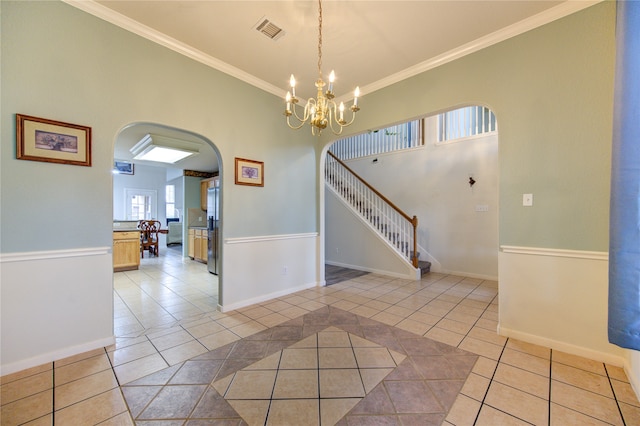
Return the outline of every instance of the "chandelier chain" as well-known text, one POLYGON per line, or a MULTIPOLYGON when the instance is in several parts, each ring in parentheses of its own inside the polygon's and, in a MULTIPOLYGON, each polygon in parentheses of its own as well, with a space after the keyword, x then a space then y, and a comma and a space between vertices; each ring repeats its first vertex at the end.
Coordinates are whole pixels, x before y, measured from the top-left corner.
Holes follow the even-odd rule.
POLYGON ((319 12, 318 23, 319 23, 318 30, 318 69, 319 77, 321 80, 322 76, 321 66, 322 64, 322 9, 321 0, 318 1, 319 12))

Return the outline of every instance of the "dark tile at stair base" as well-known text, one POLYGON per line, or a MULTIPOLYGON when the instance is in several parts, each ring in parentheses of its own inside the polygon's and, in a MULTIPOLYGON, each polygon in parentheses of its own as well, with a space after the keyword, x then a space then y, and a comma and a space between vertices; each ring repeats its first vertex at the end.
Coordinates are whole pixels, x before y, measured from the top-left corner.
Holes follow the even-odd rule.
POLYGON ((423 356, 432 355, 441 355, 442 351, 436 341, 425 339, 410 338, 412 339, 402 339, 400 342, 405 350, 406 354, 411 355, 419 355, 423 356))
POLYGON ((407 358, 394 369, 385 379, 389 381, 398 380, 420 380, 424 379, 420 373, 416 370, 410 358, 407 358))
POLYGON ((274 328, 271 335, 270 340, 291 340, 295 341, 302 338, 302 326, 279 326, 274 328))
POLYGON ((458 379, 466 376, 460 369, 453 365, 443 356, 414 356, 412 359, 418 372, 426 379, 431 380, 435 380, 458 379))
MULTIPOLYGON (((246 422, 245 422, 240 418, 235 419, 213 419, 201 420, 190 420, 183 426, 248 426, 246 422)), ((162 425, 153 425, 156 426, 164 426, 162 425)))
POLYGON ((228 357, 237 358, 262 358, 266 356, 266 353, 269 342, 267 341, 242 340, 242 341, 237 342, 235 346, 230 353, 228 357))

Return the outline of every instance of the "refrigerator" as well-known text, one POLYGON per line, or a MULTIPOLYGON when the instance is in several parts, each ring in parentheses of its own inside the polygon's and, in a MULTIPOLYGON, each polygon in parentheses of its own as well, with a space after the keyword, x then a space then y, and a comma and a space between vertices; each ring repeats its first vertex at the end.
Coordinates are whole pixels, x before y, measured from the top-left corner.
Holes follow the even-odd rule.
POLYGON ((208 257, 207 266, 210 273, 218 275, 219 267, 220 236, 219 199, 219 181, 216 179, 213 187, 208 187, 207 200, 207 216, 208 220, 207 224, 208 232, 208 257))

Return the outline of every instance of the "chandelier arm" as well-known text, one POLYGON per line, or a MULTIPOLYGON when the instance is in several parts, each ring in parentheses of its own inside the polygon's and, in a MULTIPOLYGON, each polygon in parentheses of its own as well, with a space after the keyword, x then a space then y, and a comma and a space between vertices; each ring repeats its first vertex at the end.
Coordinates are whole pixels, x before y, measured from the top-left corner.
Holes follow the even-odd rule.
POLYGON ((303 118, 301 118, 298 114, 297 109, 298 111, 298 105, 296 104, 294 104, 292 109, 292 113, 295 117, 298 120, 304 123, 308 118, 308 110, 306 106, 304 107, 304 111, 303 118))
POLYGON ((287 116, 287 125, 292 129, 297 130, 301 128, 305 123, 305 121, 298 120, 300 121, 300 124, 296 126, 297 125, 292 125, 290 122, 290 116, 287 116))

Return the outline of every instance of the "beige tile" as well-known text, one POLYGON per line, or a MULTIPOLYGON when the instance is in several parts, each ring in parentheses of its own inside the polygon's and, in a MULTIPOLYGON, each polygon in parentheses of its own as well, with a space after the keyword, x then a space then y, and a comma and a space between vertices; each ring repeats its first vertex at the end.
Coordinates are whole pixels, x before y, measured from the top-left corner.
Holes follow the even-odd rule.
POLYGON ((270 314, 274 312, 273 311, 262 306, 251 306, 251 307, 239 310, 242 314, 252 319, 256 319, 270 314))
POLYGON ((353 313, 364 317, 369 318, 381 312, 383 310, 364 305, 360 305, 350 310, 353 313))
POLYGON ((605 365, 607 373, 610 378, 625 382, 629 382, 629 380, 626 373, 622 367, 614 366, 607 364, 605 365))
POLYGON ((312 370, 278 370, 274 389, 272 399, 316 398, 319 398, 318 389, 318 372, 316 368, 312 370))
POLYGON ((212 385, 211 385, 221 396, 226 397, 226 393, 230 385, 234 378, 234 374, 231 374, 223 378, 212 383, 212 385))
POLYGON ((280 369, 303 369, 318 368, 318 362, 317 349, 313 348, 287 348, 282 351, 282 357, 280 361, 280 369))
POLYGON ((356 359, 358 368, 395 368, 396 364, 389 351, 387 348, 365 348, 359 347, 353 349, 356 359))
POLYGON ((198 339, 197 340, 209 350, 212 350, 223 346, 238 340, 240 340, 240 337, 228 330, 224 330, 198 339))
POLYGON ((294 344, 293 344, 288 347, 289 349, 296 348, 316 348, 318 347, 317 340, 317 334, 313 334, 313 335, 307 337, 294 344))
POLYGON ((432 328, 432 326, 416 321, 407 318, 396 325, 396 327, 407 331, 421 336, 423 335, 432 328))
POLYGON ((264 426, 269 408, 270 401, 250 400, 228 400, 229 403, 234 409, 243 419, 249 426, 264 426))
POLYGON ((465 382, 461 391, 462 394, 474 399, 481 402, 484 398, 491 382, 490 379, 477 374, 471 373, 465 382))
POLYGON ((493 380, 544 399, 548 399, 550 386, 549 378, 544 376, 538 375, 534 373, 502 363, 500 363, 495 373, 493 380))
POLYGON ((109 352, 109 358, 114 366, 120 365, 143 357, 157 353, 157 349, 147 340, 143 341, 143 342, 125 347, 111 352, 109 352))
POLYGON ((169 365, 174 365, 208 352, 208 349, 199 342, 194 340, 181 345, 175 346, 161 352, 162 357, 164 358, 169 365))
POLYGON ((507 338, 497 335, 496 331, 491 331, 478 327, 474 327, 469 331, 468 336, 484 341, 503 347, 504 347, 507 342, 507 338))
POLYGON ((85 352, 75 355, 58 360, 55 361, 54 365, 56 368, 60 367, 90 358, 92 358, 106 354, 104 348, 98 348, 93 350, 85 352))
POLYGON ((8 383, 42 373, 46 371, 53 371, 53 363, 48 363, 23 370, 13 373, 5 375, 0 377, 0 386, 8 383))
POLYGON ((134 423, 129 412, 124 412, 111 418, 99 424, 99 426, 134 426, 134 423))
POLYGON ((322 425, 334 425, 359 402, 362 398, 341 398, 337 399, 320 399, 320 417, 322 425))
POLYGON ((351 347, 351 342, 350 342, 348 333, 343 331, 322 331, 318 333, 318 347, 325 348, 340 348, 351 347))
POLYGON ((111 365, 108 356, 103 350, 101 354, 72 363, 63 365, 62 367, 56 367, 54 375, 55 385, 56 386, 87 376, 94 374, 98 372, 111 369, 111 365))
POLYGON ((280 314, 290 319, 298 318, 299 317, 307 313, 308 313, 308 311, 299 307, 295 306, 279 311, 280 314))
POLYGON ((169 366, 159 354, 156 354, 135 360, 131 362, 114 367, 115 372, 120 384, 125 384, 161 370, 169 366))
POLYGON ((360 373, 365 390, 365 393, 369 393, 376 386, 389 374, 395 369, 393 368, 376 368, 366 369, 360 368, 360 373))
POLYGON ((351 342, 351 346, 355 348, 358 347, 381 347, 381 346, 369 340, 360 337, 353 334, 349 334, 349 337, 351 342))
POLYGON ((444 318, 436 324, 437 327, 443 329, 454 332, 458 334, 466 335, 472 327, 472 324, 469 324, 444 318))
POLYGON ((552 359, 553 361, 574 367, 604 376, 606 376, 606 371, 603 363, 575 355, 570 354, 559 351, 554 350, 552 353, 552 359))
POLYGON ((543 359, 550 360, 551 354, 551 350, 548 348, 530 343, 524 342, 516 339, 510 338, 506 344, 506 348, 536 356, 543 359))
POLYGON ((550 426, 580 425, 581 426, 603 426, 610 425, 610 423, 606 423, 597 419, 585 415, 578 412, 554 403, 552 403, 551 407, 550 426))
POLYGON ((97 424, 113 417, 127 411, 126 405, 122 396, 120 389, 116 388, 80 402, 55 412, 56 423, 63 425, 82 425, 97 424))
POLYGON ((546 359, 518 351, 507 348, 506 347, 500 359, 500 363, 505 363, 516 367, 521 368, 540 375, 549 376, 550 374, 550 361, 546 359))
POLYGON ((487 378, 491 379, 493 376, 497 367, 498 363, 497 361, 484 357, 480 356, 473 367, 472 372, 487 378))
POLYGON ((49 414, 44 416, 28 422, 23 424, 25 425, 23 426, 50 426, 54 425, 54 423, 53 414, 49 414))
POLYGON ((487 342, 470 337, 465 337, 458 347, 461 349, 492 359, 497 360, 499 359, 503 349, 502 346, 497 345, 487 342))
POLYGON ((633 405, 627 404, 623 402, 620 402, 619 405, 623 415, 624 419, 626 425, 640 425, 640 407, 633 405))
POLYGON ((318 351, 319 368, 323 369, 336 368, 358 368, 352 347, 348 348, 319 348, 318 351))
POLYGON ((573 410, 615 425, 622 425, 622 421, 615 400, 560 382, 552 380, 551 389, 551 402, 558 404, 573 410))
POLYGON ((365 393, 358 369, 326 369, 319 372, 320 390, 320 398, 345 398, 364 397, 365 393))
POLYGON ((385 311, 383 311, 373 316, 372 319, 381 322, 385 324, 394 326, 404 319, 404 317, 389 313, 385 311))
POLYGON ((558 381, 578 387, 610 398, 614 397, 612 392, 611 385, 608 378, 591 372, 556 362, 552 362, 552 379, 558 381))
MULTIPOLYGON (((503 426, 524 426, 531 424, 509 414, 505 413, 487 405, 483 405, 474 426, 494 426, 498 425, 503 426)), ((543 423, 539 423, 541 426, 543 423)))
POLYGON ((53 390, 48 390, 43 392, 23 398, 7 404, 3 404, 0 409, 0 417, 2 425, 17 425, 25 423, 29 421, 37 419, 53 412, 53 390))
POLYGON ((54 391, 55 401, 55 410, 59 410, 70 405, 118 387, 118 383, 112 370, 106 370, 56 387, 54 391))
POLYGON ((260 318, 257 321, 263 325, 269 328, 280 324, 289 320, 287 317, 278 313, 274 313, 260 318))
POLYGON ((161 336, 157 337, 151 338, 151 341, 158 351, 162 351, 173 347, 178 346, 191 341, 194 341, 194 337, 187 332, 181 329, 180 331, 166 335, 161 336))
POLYGON ((52 370, 45 370, 45 371, 24 377, 24 378, 18 380, 14 380, 0 386, 0 401, 2 405, 24 398, 28 396, 37 394, 53 388, 53 377, 52 370))
POLYGON ((270 406, 266 426, 298 425, 313 426, 319 425, 319 408, 317 400, 273 400, 270 406))
POLYGON ((223 326, 212 320, 209 320, 204 323, 189 327, 186 328, 187 332, 197 339, 209 335, 225 330, 223 326))
POLYGON ((493 380, 485 399, 485 404, 489 405, 503 412, 536 425, 546 424, 548 417, 548 400, 539 398, 525 392, 501 384, 493 380))
POLYGON ((350 311, 355 308, 359 306, 358 304, 348 301, 344 300, 340 300, 330 305, 341 309, 342 309, 346 311, 350 311))
POLYGON ((253 371, 241 370, 236 373, 225 396, 225 399, 267 399, 271 398, 277 372, 274 370, 261 370, 253 371))
POLYGON ((277 370, 281 362, 282 350, 271 355, 244 368, 244 370, 277 370))
POLYGON ((242 338, 250 336, 259 332, 267 329, 268 328, 261 324, 256 321, 251 321, 246 323, 230 328, 230 332, 231 331, 242 338))
POLYGON ((464 395, 460 394, 456 399, 447 416, 445 421, 457 426, 474 426, 474 424, 481 407, 481 402, 475 400, 464 395))
POLYGON ((442 329, 438 327, 432 327, 424 336, 437 341, 456 347, 461 343, 465 336, 461 334, 455 333, 448 330, 442 329))
POLYGON ((611 384, 615 393, 615 396, 617 400, 628 404, 636 407, 640 407, 640 403, 632 387, 628 382, 611 379, 611 384))

